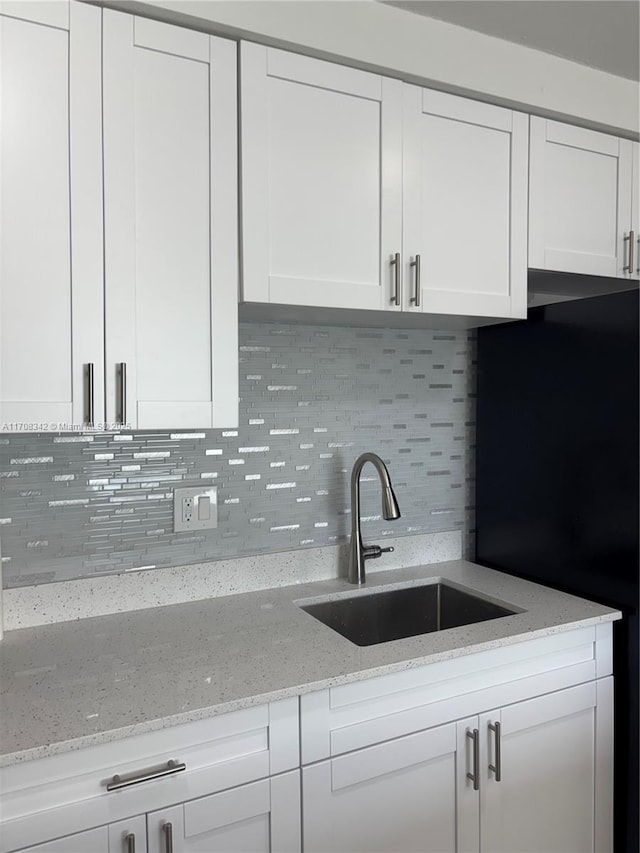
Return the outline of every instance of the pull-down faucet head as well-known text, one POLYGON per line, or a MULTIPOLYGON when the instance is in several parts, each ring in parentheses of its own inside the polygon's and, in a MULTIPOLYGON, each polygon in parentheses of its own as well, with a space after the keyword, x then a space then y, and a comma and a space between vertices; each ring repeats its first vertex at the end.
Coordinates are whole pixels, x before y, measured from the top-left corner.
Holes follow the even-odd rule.
POLYGON ((400 511, 394 491, 390 484, 383 487, 382 496, 382 513, 385 520, 395 520, 401 517, 400 511))
POLYGON ((362 584, 365 580, 365 559, 380 557, 382 553, 392 551, 394 548, 382 548, 378 545, 364 546, 362 542, 360 523, 360 475, 363 467, 368 461, 373 464, 379 476, 382 488, 382 513, 385 520, 394 520, 400 518, 401 514, 391 483, 388 471, 382 459, 376 454, 367 452, 358 457, 354 464, 351 476, 351 533, 348 581, 355 584, 362 584))

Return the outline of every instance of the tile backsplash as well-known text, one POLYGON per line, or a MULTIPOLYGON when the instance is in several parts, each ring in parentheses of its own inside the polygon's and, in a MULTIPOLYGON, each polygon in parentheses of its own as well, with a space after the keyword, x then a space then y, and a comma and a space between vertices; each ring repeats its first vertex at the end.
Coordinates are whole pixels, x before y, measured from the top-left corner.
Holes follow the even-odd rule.
POLYGON ((462 530, 470 554, 474 520, 475 336, 473 332, 370 330, 335 327, 252 324, 240 325, 240 427, 227 430, 146 431, 86 435, 0 434, 0 517, 4 587, 16 587, 136 569, 161 567, 347 541, 350 527, 349 473, 355 457, 367 449, 378 453, 387 463, 402 512, 401 520, 386 523, 381 517, 379 485, 373 467, 365 466, 362 477, 363 538, 372 542, 379 537, 457 529, 462 530), (205 483, 218 486, 218 529, 210 531, 173 533, 173 488, 205 483))

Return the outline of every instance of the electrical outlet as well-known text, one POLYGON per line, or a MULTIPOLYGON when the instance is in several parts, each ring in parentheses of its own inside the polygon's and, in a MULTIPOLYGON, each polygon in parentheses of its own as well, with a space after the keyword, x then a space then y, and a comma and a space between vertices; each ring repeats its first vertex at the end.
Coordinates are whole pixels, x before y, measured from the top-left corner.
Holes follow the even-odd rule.
POLYGON ((182 488, 174 490, 174 532, 193 530, 212 529, 217 528, 217 487, 210 487, 205 489, 197 488, 182 488))
POLYGON ((194 501, 193 497, 186 497, 182 499, 182 520, 184 524, 190 524, 192 521, 194 505, 194 501))

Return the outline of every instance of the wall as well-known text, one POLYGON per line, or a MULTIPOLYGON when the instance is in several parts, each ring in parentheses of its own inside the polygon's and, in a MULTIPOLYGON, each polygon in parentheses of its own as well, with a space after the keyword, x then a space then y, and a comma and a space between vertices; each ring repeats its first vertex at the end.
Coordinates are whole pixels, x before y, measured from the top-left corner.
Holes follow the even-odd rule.
POLYGON ((356 455, 365 450, 377 451, 388 464, 403 516, 396 522, 382 522, 375 471, 368 466, 363 473, 363 531, 366 538, 460 529, 469 541, 473 525, 475 385, 475 335, 471 332, 372 330, 325 327, 240 324, 240 429, 83 435, 0 435, 0 514, 4 586, 15 587, 142 568, 168 566, 347 541, 349 530, 349 472, 356 455), (205 482, 218 485, 219 526, 216 531, 172 533, 172 488, 205 482))
POLYGON ((150 0, 141 3, 124 0, 95 0, 97 2, 237 38, 246 38, 340 61, 414 82, 523 110, 637 138, 639 117, 638 83, 537 50, 383 4, 361 0, 242 0, 150 0))

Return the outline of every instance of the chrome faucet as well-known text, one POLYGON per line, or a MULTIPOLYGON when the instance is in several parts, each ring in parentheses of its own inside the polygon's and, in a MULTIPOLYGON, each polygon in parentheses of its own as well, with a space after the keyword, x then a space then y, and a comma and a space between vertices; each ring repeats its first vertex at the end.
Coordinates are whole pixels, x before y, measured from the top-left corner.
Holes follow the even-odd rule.
POLYGON ((382 548, 378 545, 364 546, 362 542, 360 515, 360 477, 363 466, 368 462, 372 463, 376 469, 379 476, 382 488, 382 512, 384 519, 391 520, 398 519, 401 515, 395 495, 392 488, 388 471, 382 459, 374 453, 366 452, 359 456, 354 463, 351 476, 351 533, 348 578, 349 582, 355 584, 363 584, 365 580, 365 559, 381 557, 382 553, 392 552, 394 547, 382 548))

